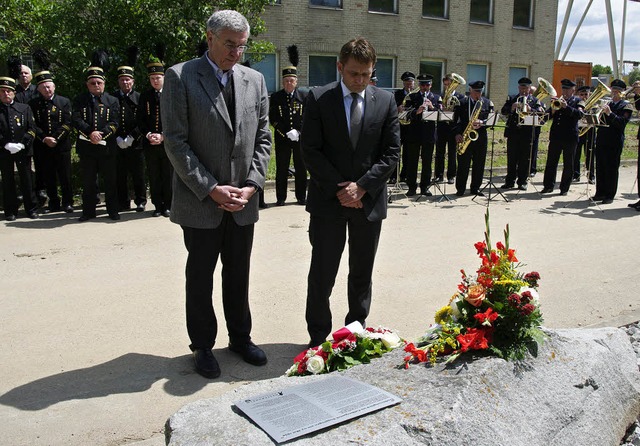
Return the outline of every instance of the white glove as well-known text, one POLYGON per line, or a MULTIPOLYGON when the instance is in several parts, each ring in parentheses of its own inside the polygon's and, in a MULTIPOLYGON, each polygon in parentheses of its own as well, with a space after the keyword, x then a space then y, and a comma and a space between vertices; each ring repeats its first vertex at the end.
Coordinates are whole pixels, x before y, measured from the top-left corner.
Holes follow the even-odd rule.
POLYGON ((117 141, 117 145, 122 149, 124 149, 128 147, 126 144, 126 140, 119 136, 118 136, 116 140, 117 141))
POLYGON ((293 129, 286 133, 286 136, 292 141, 298 141, 299 139, 300 132, 298 130, 294 129, 293 129))
POLYGON ((15 154, 26 147, 21 143, 8 143, 5 145, 5 149, 9 151, 11 154, 15 154))
POLYGON ((127 135, 127 136, 124 140, 126 147, 131 147, 134 141, 134 139, 131 135, 127 135))

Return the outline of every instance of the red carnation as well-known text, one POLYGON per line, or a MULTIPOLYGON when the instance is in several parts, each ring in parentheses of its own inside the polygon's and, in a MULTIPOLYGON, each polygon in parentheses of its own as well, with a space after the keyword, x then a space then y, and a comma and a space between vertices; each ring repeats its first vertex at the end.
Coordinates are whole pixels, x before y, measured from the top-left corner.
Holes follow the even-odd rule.
POLYGON ((529 304, 524 305, 521 310, 521 314, 525 316, 527 316, 531 314, 535 309, 535 306, 529 303, 529 304))

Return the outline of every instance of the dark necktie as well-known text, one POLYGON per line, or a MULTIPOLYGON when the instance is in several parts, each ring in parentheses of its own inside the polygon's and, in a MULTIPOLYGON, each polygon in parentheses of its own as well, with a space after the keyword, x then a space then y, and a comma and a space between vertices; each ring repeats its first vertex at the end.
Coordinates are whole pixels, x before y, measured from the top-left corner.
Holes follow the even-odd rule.
POLYGON ((360 96, 356 93, 351 93, 352 99, 350 110, 350 138, 354 149, 356 148, 360 133, 362 122, 362 108, 358 107, 358 103, 360 96))

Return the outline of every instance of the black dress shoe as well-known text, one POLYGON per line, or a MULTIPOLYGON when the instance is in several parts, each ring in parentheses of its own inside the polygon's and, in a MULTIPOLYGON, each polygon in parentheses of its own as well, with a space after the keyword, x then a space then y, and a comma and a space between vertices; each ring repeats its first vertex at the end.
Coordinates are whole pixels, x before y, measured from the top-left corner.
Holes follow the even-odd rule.
POLYGON ((59 205, 55 206, 57 205, 52 206, 50 205, 46 211, 45 209, 45 214, 48 210, 48 212, 59 212, 61 211, 61 207, 59 205))
POLYGON ((560 194, 560 196, 566 196, 568 195, 568 191, 561 191, 560 194))
POLYGON ((277 200, 276 205, 277 206, 283 206, 285 205, 285 201, 283 200, 277 200))
POLYGON ((160 210, 156 209, 152 214, 153 217, 158 217, 162 215, 162 212, 160 210))
POLYGON ((162 213, 162 216, 167 217, 167 218, 170 217, 171 213, 170 215, 170 211, 169 209, 165 209, 162 213))
POLYGON ((306 205, 306 200, 304 199, 298 199, 297 202, 298 205, 306 205))
POLYGON ((578 175, 579 176, 574 176, 572 179, 573 182, 579 182, 580 180, 580 176, 578 175))
POLYGON ((506 183, 504 184, 499 188, 504 189, 510 189, 514 188, 514 184, 510 183, 506 183))
POLYGON ((69 205, 67 205, 63 207, 63 211, 66 213, 72 213, 74 210, 73 206, 69 205))
POLYGON ((632 204, 628 204, 628 207, 634 208, 638 208, 640 205, 640 201, 637 202, 632 204))
POLYGON ((588 182, 588 184, 592 185, 595 184, 595 179, 589 179, 588 182))
POLYGON ((145 205, 141 204, 138 204, 136 207, 135 211, 138 212, 143 212, 145 209, 145 205))
POLYGON ((522 191, 526 191, 527 189, 527 185, 525 184, 523 185, 518 185, 517 189, 522 191))
POLYGON ((324 343, 326 339, 311 339, 307 345, 307 348, 313 348, 319 346, 324 343))
POLYGON ((604 199, 604 196, 600 195, 595 195, 591 197, 592 199, 592 200, 596 201, 600 201, 604 199))
POLYGON ((16 220, 16 216, 12 214, 8 215, 6 215, 5 218, 6 221, 14 221, 16 220))
POLYGON ((613 203, 613 199, 610 198, 606 198, 602 200, 602 204, 609 204, 613 203))
POLYGON ((243 360, 248 363, 257 366, 261 366, 267 364, 267 358, 263 350, 256 346, 253 342, 249 340, 242 343, 229 343, 229 349, 233 352, 241 355, 243 360))
POLYGON ((464 195, 464 191, 458 191, 454 194, 459 197, 460 197, 464 195))
POLYGON ((261 209, 265 209, 269 207, 270 206, 266 203, 264 202, 260 202, 262 203, 259 203, 259 208, 261 209))
POLYGON ((455 182, 455 177, 451 177, 453 178, 448 178, 447 183, 450 184, 454 184, 455 182))
POLYGON ((121 218, 119 214, 117 213, 111 213, 113 214, 109 214, 109 218, 114 221, 119 221, 121 218))
POLYGON ((441 176, 436 176, 438 177, 434 177, 431 181, 433 183, 438 183, 443 182, 443 177, 441 176))
POLYGON ((550 188, 546 187, 542 189, 541 192, 543 194, 549 193, 553 192, 553 188, 550 188))
POLYGON ((212 352, 211 349, 196 349, 193 353, 196 372, 202 376, 206 378, 212 379, 216 378, 220 376, 221 372, 219 365, 212 352))
POLYGON ((421 195, 429 197, 433 195, 428 189, 426 190, 422 189, 424 190, 421 190, 421 195))
POLYGON ((486 196, 484 194, 484 193, 478 190, 479 191, 471 191, 471 195, 482 197, 486 196))
POLYGON ((37 212, 33 211, 28 213, 28 217, 31 219, 38 219, 40 216, 37 212))
POLYGON ((85 222, 95 217, 93 216, 89 216, 82 214, 78 219, 79 222, 85 222))
POLYGON ((406 193, 406 195, 407 197, 411 197, 416 195, 416 189, 409 189, 406 193))

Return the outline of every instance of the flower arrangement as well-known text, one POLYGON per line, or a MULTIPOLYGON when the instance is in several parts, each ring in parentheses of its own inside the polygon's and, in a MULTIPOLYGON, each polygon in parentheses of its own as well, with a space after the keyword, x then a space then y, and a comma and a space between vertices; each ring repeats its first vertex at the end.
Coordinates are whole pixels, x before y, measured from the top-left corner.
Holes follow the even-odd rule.
POLYGON ((405 345, 405 351, 410 354, 403 360, 406 369, 410 363, 423 362, 436 363, 438 357, 448 355, 445 363, 453 361, 462 353, 470 351, 485 351, 507 360, 522 359, 527 352, 536 355, 538 344, 545 337, 539 326, 544 322, 539 308, 538 283, 540 276, 536 271, 524 275, 516 270, 521 264, 516 257, 515 250, 509 247, 509 225, 504 230, 504 243, 498 242, 492 249, 489 226, 489 214, 488 209, 485 215, 485 240, 474 244, 482 263, 475 277, 471 277, 461 270, 462 280, 448 304, 435 313, 435 322, 417 342, 405 345))
POLYGON ((370 363, 372 358, 380 357, 384 354, 404 344, 403 340, 393 331, 383 327, 373 328, 362 328, 361 324, 355 322, 333 333, 331 339, 316 347, 309 348, 295 357, 293 366, 286 372, 286 376, 300 376, 327 373, 338 370, 345 370, 356 365, 370 363))

